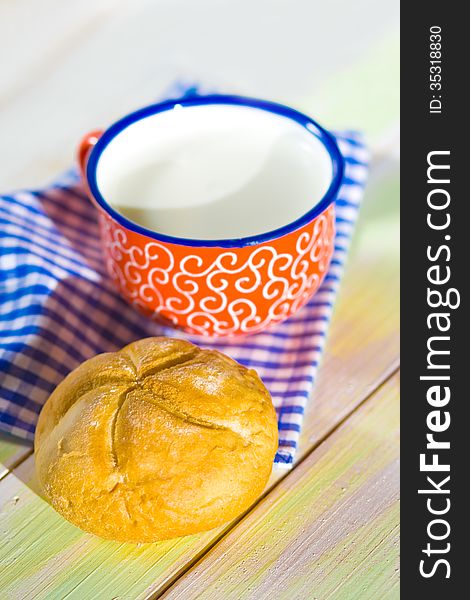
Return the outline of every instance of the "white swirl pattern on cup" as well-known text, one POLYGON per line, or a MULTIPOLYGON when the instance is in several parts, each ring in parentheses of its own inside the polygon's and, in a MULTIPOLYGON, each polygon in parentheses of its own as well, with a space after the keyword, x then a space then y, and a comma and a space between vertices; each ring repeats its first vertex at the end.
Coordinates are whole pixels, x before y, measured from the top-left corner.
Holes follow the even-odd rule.
POLYGON ((333 211, 327 211, 315 219, 308 227, 300 229, 295 245, 296 251, 294 255, 279 251, 271 244, 262 244, 252 251, 248 258, 241 260, 236 252, 221 249, 220 253, 211 263, 196 254, 189 254, 177 261, 171 250, 171 246, 152 240, 146 243, 143 249, 131 243, 125 230, 104 215, 100 215, 101 228, 107 250, 107 265, 109 273, 125 296, 132 302, 148 311, 148 303, 153 306, 156 314, 178 326, 200 335, 230 335, 236 333, 254 333, 283 320, 303 305, 318 288, 328 267, 333 250, 331 238, 328 233, 334 225, 333 211), (262 316, 251 296, 262 284, 261 296, 268 301, 269 308, 262 316), (226 291, 231 287, 238 291, 239 297, 230 301, 226 291), (173 289, 172 296, 166 297, 161 288, 170 282, 173 289), (200 293, 202 280, 211 293, 201 297, 200 293), (268 280, 263 284, 260 268, 266 269, 268 280), (317 263, 313 273, 311 267, 312 263, 317 263))

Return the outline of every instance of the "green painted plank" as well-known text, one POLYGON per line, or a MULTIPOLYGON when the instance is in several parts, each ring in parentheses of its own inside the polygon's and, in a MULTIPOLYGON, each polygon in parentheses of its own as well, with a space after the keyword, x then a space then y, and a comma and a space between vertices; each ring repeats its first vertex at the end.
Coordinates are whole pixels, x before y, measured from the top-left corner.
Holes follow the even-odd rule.
MULTIPOLYGON (((0 586, 10 598, 61 598, 66 596, 83 600, 90 598, 141 598, 162 588, 192 561, 200 555, 221 531, 148 546, 137 547, 102 541, 82 533, 57 515, 36 493, 31 477, 34 462, 30 459, 0 483, 0 531, 6 532, 0 543, 0 561, 9 568, 0 570, 0 586)), ((390 254, 390 237, 397 234, 393 224, 388 230, 386 223, 396 212, 396 174, 394 169, 388 169, 383 176, 372 179, 365 208, 335 315, 315 397, 310 401, 302 435, 300 457, 323 438, 363 400, 394 367, 398 358, 398 266, 396 254, 390 254), (389 236, 375 236, 368 232, 378 227, 389 232, 389 236), (388 199, 383 205, 379 200, 383 197, 388 199)))
POLYGON ((0 479, 2 479, 9 471, 12 467, 18 464, 32 453, 32 446, 8 435, 0 433, 0 479))
MULTIPOLYGON (((61 519, 37 494, 31 478, 34 463, 29 460, 0 483, 0 589, 6 598, 115 598, 139 598, 161 588, 201 553, 220 531, 149 546, 138 547, 104 542, 82 533, 61 519)), ((396 226, 398 218, 395 173, 389 173, 378 185, 372 182, 361 225, 336 314, 315 402, 310 404, 302 439, 301 455, 325 435, 364 398, 394 365, 396 360, 398 307, 396 298, 397 284, 396 226)), ((361 64, 346 73, 335 74, 323 89, 316 91, 299 104, 328 125, 363 127, 375 143, 397 118, 395 102, 396 76, 393 65, 396 40, 388 40, 374 55, 370 54, 361 64), (363 106, 359 106, 356 85, 369 87, 371 91, 363 106), (352 101, 346 107, 343 94, 351 94, 352 101)), ((0 442, 0 456, 10 465, 25 456, 10 441, 4 446, 0 442)), ((377 582, 380 598, 396 598, 393 585, 384 583, 379 563, 379 571, 369 583, 377 582)), ((380 563, 393 557, 392 530, 377 548, 384 555, 380 563)), ((385 530, 390 519, 385 516, 385 530)), ((374 521, 374 531, 381 524, 374 521)))
POLYGON ((168 600, 216 599, 233 600, 249 600, 305 598, 323 600, 370 600, 398 598, 399 448, 399 377, 395 375, 381 388, 332 435, 283 480, 236 528, 225 536, 202 560, 176 581, 162 597, 168 600))

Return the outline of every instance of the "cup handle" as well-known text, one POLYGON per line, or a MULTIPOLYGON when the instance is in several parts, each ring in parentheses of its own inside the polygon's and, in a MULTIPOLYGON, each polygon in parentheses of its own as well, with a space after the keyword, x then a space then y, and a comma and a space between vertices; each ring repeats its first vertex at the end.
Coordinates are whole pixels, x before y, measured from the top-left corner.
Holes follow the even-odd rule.
POLYGON ((86 182, 86 166, 90 152, 91 150, 103 133, 103 130, 94 130, 85 135, 81 141, 78 148, 77 157, 78 162, 81 173, 84 181, 86 182))

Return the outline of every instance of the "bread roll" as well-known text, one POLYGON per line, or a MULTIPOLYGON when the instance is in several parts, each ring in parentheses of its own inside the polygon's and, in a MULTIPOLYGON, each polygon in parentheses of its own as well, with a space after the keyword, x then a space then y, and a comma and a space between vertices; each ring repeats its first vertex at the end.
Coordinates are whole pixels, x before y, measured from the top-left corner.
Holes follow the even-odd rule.
POLYGON ((38 478, 46 496, 59 513, 81 529, 107 539, 134 542, 150 542, 191 534, 216 527, 242 513, 261 493, 269 477, 277 444, 277 420, 270 396, 257 374, 217 351, 201 349, 187 341, 161 337, 155 337, 134 342, 118 352, 98 355, 82 364, 65 378, 52 394, 41 411, 35 437, 35 453, 38 478))

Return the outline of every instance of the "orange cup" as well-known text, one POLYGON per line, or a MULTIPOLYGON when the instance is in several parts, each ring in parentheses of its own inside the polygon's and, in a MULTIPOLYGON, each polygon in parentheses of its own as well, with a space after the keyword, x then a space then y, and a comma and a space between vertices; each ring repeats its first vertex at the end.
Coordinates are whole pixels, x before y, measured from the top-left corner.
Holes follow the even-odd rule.
POLYGON ((161 103, 144 108, 123 118, 104 132, 94 131, 84 138, 79 148, 78 157, 85 185, 98 210, 104 254, 108 272, 123 296, 137 308, 158 321, 193 334, 208 336, 232 336, 256 333, 291 316, 307 302, 320 286, 328 269, 334 248, 335 224, 335 202, 344 172, 344 161, 333 137, 311 119, 295 110, 279 104, 236 96, 211 95, 161 103), (265 111, 291 121, 301 127, 319 143, 331 162, 329 185, 321 198, 311 198, 311 208, 298 218, 271 231, 250 236, 230 239, 191 239, 163 234, 135 223, 113 208, 100 191, 97 169, 111 142, 126 130, 137 123, 145 129, 146 119, 177 108, 194 106, 241 106, 257 111, 265 111))

